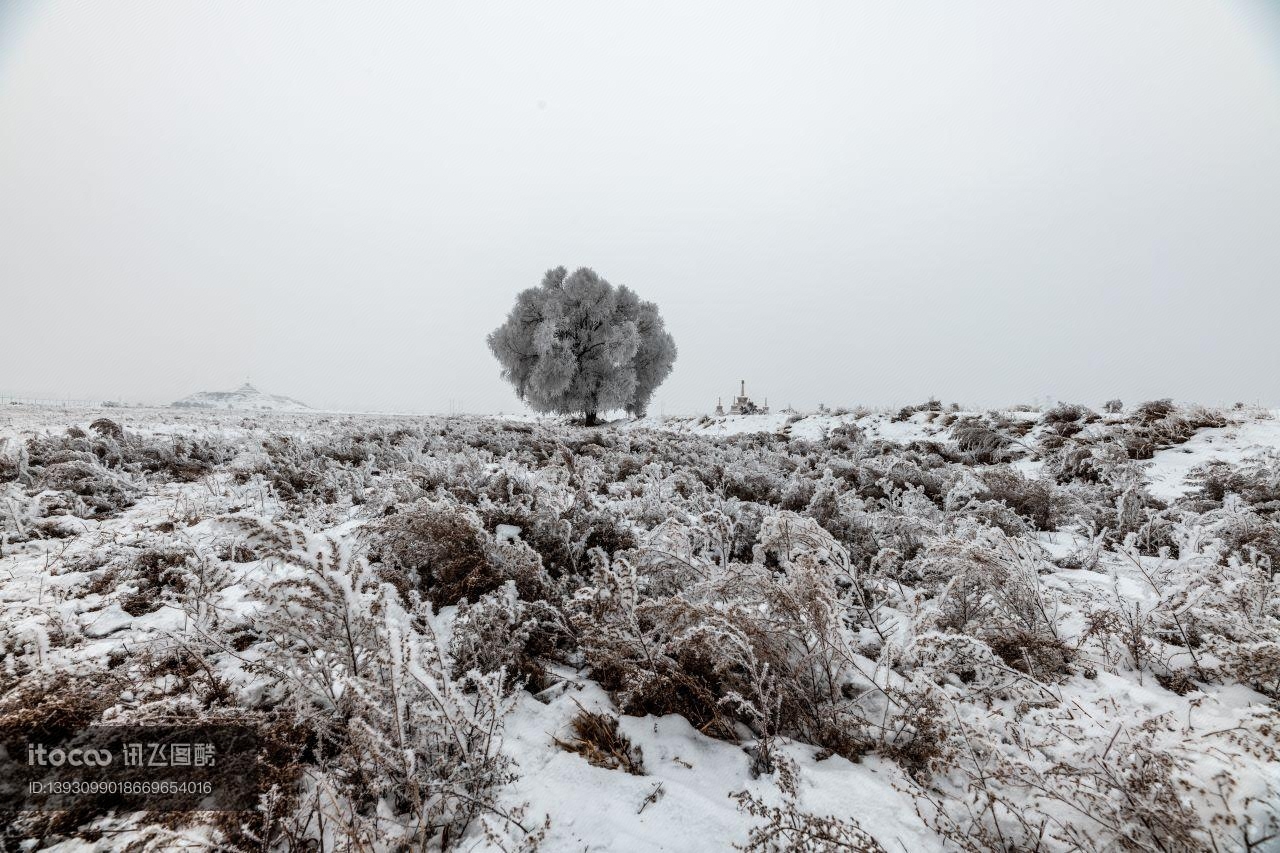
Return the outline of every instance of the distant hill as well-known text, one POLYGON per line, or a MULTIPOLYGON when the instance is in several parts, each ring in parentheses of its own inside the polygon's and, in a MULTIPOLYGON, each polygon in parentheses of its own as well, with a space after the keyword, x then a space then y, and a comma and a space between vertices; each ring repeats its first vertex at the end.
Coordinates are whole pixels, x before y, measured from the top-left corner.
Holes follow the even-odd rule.
POLYGON ((203 391, 192 394, 171 404, 173 407, 215 409, 260 410, 277 410, 286 411, 309 410, 309 406, 286 396, 267 394, 260 391, 250 384, 246 383, 233 391, 203 391))

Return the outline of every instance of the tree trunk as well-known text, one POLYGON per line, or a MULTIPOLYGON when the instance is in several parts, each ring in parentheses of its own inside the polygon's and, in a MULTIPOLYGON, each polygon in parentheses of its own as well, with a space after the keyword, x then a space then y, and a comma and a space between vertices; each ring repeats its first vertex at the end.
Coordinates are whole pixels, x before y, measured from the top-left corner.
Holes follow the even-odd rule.
POLYGON ((587 411, 585 418, 585 426, 596 426, 598 422, 597 412, 591 411, 587 411))

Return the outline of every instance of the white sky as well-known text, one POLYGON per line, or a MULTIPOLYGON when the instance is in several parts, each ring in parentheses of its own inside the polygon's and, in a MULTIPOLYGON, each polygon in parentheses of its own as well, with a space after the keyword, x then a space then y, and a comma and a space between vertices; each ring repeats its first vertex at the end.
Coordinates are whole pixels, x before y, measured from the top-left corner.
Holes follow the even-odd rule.
POLYGON ((902 404, 931 396, 988 406, 1043 397, 1090 402, 1157 397, 1280 404, 1280 33, 1275 4, 1261 0, 1072 2, 690 3, 427 3, 0 0, 0 392, 167 402, 192 391, 231 388, 244 381, 318 405, 420 411, 517 409, 483 340, 522 290, 555 265, 586 266, 658 303, 682 353, 653 410, 704 412, 746 377, 749 392, 778 404, 902 404))

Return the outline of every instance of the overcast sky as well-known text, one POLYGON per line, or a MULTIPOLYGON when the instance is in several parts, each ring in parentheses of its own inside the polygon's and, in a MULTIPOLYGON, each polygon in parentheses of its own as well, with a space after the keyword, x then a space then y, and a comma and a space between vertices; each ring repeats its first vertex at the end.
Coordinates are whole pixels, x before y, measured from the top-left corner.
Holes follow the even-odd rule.
POLYGON ((550 266, 585 266, 659 304, 681 353, 652 407, 670 413, 707 411, 741 379, 773 405, 904 404, 931 396, 986 406, 1050 398, 1098 403, 1110 397, 1280 403, 1280 8, 1263 0, 863 3, 440 3, 0 0, 0 393, 167 402, 196 390, 230 389, 243 381, 320 406, 411 411, 518 409, 483 338, 550 266))

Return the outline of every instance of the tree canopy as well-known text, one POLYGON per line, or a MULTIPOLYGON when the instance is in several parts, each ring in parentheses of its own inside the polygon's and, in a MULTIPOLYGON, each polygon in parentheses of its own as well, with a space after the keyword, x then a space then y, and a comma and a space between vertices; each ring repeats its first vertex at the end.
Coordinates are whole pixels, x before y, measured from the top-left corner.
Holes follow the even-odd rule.
POLYGON ((488 336, 488 344, 502 366, 502 376, 512 383, 520 397, 538 412, 583 413, 588 424, 595 424, 600 413, 621 408, 636 417, 643 415, 655 389, 670 373, 678 351, 654 303, 643 301, 629 287, 614 286, 587 267, 569 274, 563 265, 547 272, 540 285, 520 292, 505 322, 488 336))

